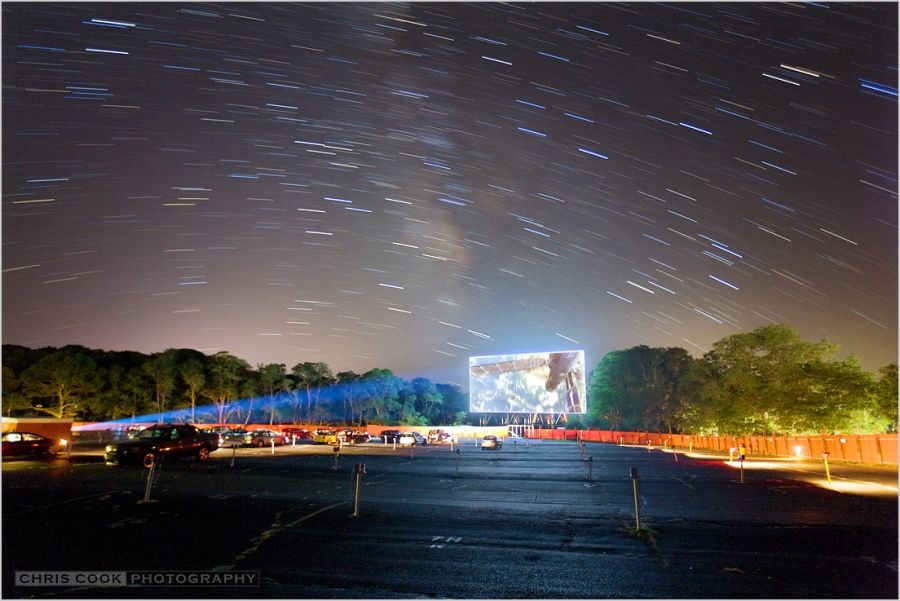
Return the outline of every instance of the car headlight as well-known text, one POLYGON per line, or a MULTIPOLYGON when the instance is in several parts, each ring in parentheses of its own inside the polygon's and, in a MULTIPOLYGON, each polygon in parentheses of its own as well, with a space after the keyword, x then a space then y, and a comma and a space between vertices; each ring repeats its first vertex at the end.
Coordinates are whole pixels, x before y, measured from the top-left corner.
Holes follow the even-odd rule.
POLYGON ((114 445, 108 445, 105 447, 105 451, 108 453, 115 452, 117 449, 118 448, 114 445))
POLYGON ((60 447, 64 447, 63 448, 67 447, 68 443, 67 439, 60 439, 60 447))

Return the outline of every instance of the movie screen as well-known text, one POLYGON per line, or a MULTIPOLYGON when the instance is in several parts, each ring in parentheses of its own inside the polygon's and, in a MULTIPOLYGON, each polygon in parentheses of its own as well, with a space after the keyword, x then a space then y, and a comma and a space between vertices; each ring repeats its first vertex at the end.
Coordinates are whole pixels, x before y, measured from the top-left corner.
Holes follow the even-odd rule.
POLYGON ((586 409, 584 351, 566 351, 507 355, 469 357, 470 412, 573 413, 584 413, 586 409))

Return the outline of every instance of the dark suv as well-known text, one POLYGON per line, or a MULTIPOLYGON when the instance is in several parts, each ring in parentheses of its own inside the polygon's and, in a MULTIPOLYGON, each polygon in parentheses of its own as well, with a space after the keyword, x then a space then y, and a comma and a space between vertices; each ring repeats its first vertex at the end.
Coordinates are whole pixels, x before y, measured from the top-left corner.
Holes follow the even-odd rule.
POLYGON ((386 443, 390 443, 395 441, 399 441, 401 434, 400 430, 383 430, 381 433, 382 438, 386 443))
POLYGON ((119 465, 127 463, 137 463, 147 467, 163 458, 172 457, 196 457, 199 462, 207 461, 211 452, 218 448, 218 436, 200 430, 190 424, 158 424, 140 431, 133 439, 108 444, 105 449, 105 463, 112 465, 119 465))

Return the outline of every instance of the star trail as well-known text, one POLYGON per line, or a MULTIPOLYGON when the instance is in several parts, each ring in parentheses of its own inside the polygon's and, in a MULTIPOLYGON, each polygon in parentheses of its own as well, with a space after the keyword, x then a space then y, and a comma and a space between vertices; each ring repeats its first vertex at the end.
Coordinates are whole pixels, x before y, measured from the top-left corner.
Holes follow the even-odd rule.
POLYGON ((467 356, 584 348, 589 369, 607 352, 639 345, 684 348, 697 357, 723 337, 775 322, 791 325, 807 340, 830 339, 870 370, 897 360, 897 5, 893 3, 722 4, 494 3, 5 3, 3 9, 3 342, 34 347, 72 345, 150 353, 173 347, 230 352, 252 363, 322 361, 337 371, 387 367, 399 375, 466 383, 467 356))

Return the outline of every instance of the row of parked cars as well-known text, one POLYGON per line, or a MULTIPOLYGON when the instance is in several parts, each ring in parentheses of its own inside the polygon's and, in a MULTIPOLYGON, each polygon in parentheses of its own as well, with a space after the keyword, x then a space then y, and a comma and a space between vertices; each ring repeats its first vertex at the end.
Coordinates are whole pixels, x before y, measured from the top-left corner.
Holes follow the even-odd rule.
MULTIPOLYGON (((248 446, 255 447, 280 446, 298 439, 309 439, 323 444, 396 443, 402 446, 418 446, 445 443, 453 440, 450 434, 438 429, 430 430, 427 437, 417 432, 401 432, 397 430, 384 430, 378 437, 362 431, 321 429, 311 432, 297 428, 285 428, 280 432, 269 429, 247 430, 243 428, 218 427, 202 430, 188 424, 158 424, 131 434, 130 439, 113 442, 105 447, 105 460, 107 464, 139 463, 147 467, 165 457, 194 457, 201 462, 206 461, 212 452, 219 448, 248 446)), ((2 435, 2 456, 24 455, 51 456, 66 446, 66 440, 56 441, 36 434, 25 432, 7 432, 2 435)), ((503 441, 498 436, 489 435, 482 438, 481 449, 500 449, 503 441)))

